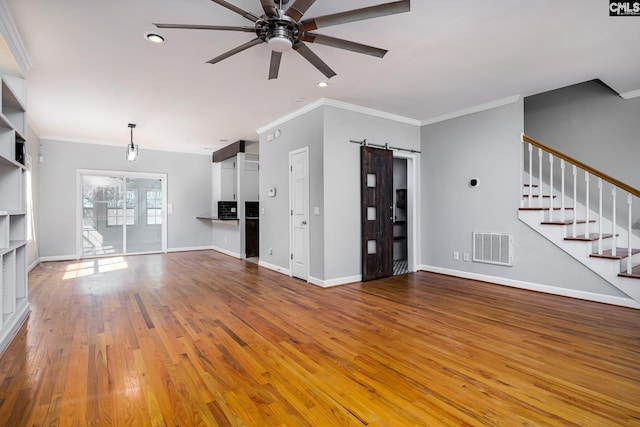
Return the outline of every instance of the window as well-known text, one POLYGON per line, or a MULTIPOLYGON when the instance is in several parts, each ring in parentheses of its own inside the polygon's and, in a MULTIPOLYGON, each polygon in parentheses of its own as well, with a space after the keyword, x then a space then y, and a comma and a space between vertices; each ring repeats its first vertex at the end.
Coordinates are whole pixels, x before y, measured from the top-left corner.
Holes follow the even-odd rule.
MULTIPOLYGON (((107 203, 107 226, 123 226, 122 201, 116 193, 110 193, 107 203)), ((126 190, 126 225, 136 225, 136 190, 126 190)))
POLYGON ((147 225, 158 225, 162 224, 162 194, 160 190, 146 190, 146 206, 147 210, 146 221, 147 225))

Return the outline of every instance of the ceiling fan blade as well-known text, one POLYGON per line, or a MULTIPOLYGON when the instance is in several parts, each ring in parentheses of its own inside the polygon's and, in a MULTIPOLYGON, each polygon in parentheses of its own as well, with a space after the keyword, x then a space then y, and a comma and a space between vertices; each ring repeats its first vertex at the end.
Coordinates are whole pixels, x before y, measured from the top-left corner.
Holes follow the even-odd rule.
POLYGON ((271 17, 279 17, 279 14, 278 9, 276 5, 273 0, 261 0, 261 3, 266 16, 271 17))
POLYGON ((386 50, 366 45, 355 42, 319 34, 308 32, 304 34, 303 41, 311 43, 320 44, 333 47, 382 58, 388 51, 386 50))
POLYGON ((247 19, 252 20, 250 21, 257 22, 260 18, 234 5, 223 0, 210 0, 234 12, 239 14, 247 19))
POLYGON ((337 74, 323 61, 314 53, 311 50, 304 42, 300 41, 293 45, 293 49, 295 50, 308 61, 313 65, 329 79, 337 74))
POLYGON ((298 22, 307 11, 315 2, 317 0, 296 0, 288 9, 285 14, 293 19, 298 22))
POLYGON ((153 24, 158 28, 181 29, 192 29, 213 30, 232 31, 251 32, 255 32, 255 27, 225 26, 199 25, 185 24, 153 24))
POLYGON ((259 37, 254 39, 218 56, 206 62, 214 64, 223 60, 231 56, 243 51, 247 49, 263 42, 259 37))
POLYGON ((309 19, 301 22, 304 31, 310 31, 335 25, 385 16, 393 14, 406 12, 410 11, 410 0, 402 0, 353 10, 309 19))
POLYGON ((281 62, 282 52, 272 51, 269 72, 269 80, 273 79, 277 79, 278 77, 280 65, 281 62))

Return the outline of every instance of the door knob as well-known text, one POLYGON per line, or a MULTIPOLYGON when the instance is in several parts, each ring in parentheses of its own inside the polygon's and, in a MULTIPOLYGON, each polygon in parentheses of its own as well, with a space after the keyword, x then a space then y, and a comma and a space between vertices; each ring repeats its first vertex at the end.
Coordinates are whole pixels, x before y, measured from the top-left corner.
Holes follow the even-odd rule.
POLYGON ((301 225, 307 225, 307 221, 303 221, 302 220, 301 225))

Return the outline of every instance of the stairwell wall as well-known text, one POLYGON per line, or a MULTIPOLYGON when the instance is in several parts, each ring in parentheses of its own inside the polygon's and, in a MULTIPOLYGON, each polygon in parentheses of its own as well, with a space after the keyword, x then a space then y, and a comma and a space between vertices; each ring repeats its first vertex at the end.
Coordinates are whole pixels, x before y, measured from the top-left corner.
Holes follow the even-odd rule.
MULTIPOLYGON (((594 80, 524 98, 525 114, 524 128, 527 135, 636 188, 640 188, 640 168, 637 163, 640 158, 640 98, 624 99, 600 81, 594 80)), ((626 225, 626 196, 619 196, 617 206, 618 222, 626 225)), ((610 189, 604 193, 604 213, 612 212, 610 189)), ((633 216, 634 229, 640 234, 640 209, 634 206, 635 212, 633 216)), ((597 183, 594 179, 590 186, 591 201, 597 201, 597 183)), ((581 175, 578 180, 579 194, 584 194, 584 180, 581 175)), ((556 189, 559 184, 559 177, 555 177, 556 189)))
POLYGON ((520 99, 514 103, 421 127, 421 161, 422 269, 493 281, 499 283, 546 291, 563 295, 582 296, 588 299, 627 298, 624 294, 518 220, 517 212, 520 194, 520 135, 524 128, 524 101, 520 99), (513 235, 514 247, 513 267, 509 267, 464 261, 464 253, 472 255, 472 231, 509 233, 513 235), (474 188, 468 186, 471 177, 478 177, 480 185, 474 188), (460 252, 460 260, 453 260, 453 251, 460 252))

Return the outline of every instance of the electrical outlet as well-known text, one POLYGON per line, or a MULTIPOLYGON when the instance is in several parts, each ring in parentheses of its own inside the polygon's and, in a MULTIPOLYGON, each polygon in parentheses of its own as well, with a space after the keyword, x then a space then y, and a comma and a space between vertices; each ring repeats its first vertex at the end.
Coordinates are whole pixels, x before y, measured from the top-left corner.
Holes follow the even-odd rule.
POLYGON ((467 262, 470 260, 470 256, 469 253, 465 252, 463 255, 463 259, 466 263, 467 262))
POLYGON ((269 255, 273 255, 273 248, 269 248, 269 255))
POLYGON ((455 260, 459 260, 459 253, 458 251, 454 251, 453 254, 453 259, 455 260))

